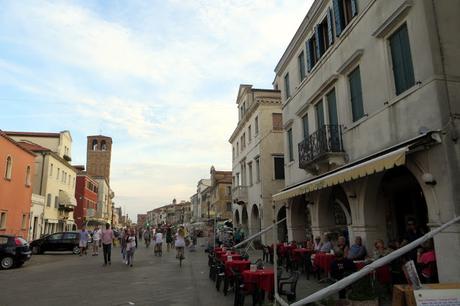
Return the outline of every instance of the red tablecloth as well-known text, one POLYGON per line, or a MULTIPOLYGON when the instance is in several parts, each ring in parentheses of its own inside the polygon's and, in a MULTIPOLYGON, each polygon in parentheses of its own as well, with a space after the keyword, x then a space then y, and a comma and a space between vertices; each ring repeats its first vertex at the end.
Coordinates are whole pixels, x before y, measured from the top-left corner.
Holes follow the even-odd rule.
MULTIPOLYGON (((236 253, 233 253, 229 256, 232 256, 232 260, 241 260, 242 258, 240 254, 236 253)), ((225 254, 222 254, 220 258, 220 260, 224 263, 228 261, 228 257, 227 256, 229 255, 225 254)))
MULTIPOLYGON (((391 274, 390 267, 389 265, 385 265, 381 267, 380 267, 375 270, 375 276, 378 282, 382 284, 389 283, 391 282, 391 274)), ((363 268, 366 264, 364 261, 356 261, 355 263, 354 261, 357 270, 359 270, 363 268)))
POLYGON ((356 269, 356 270, 360 270, 366 265, 365 261, 354 261, 354 262, 356 269))
POLYGON ((234 260, 230 261, 226 261, 225 264, 225 272, 227 276, 231 276, 232 274, 231 269, 238 271, 241 273, 246 270, 249 270, 251 262, 248 260, 234 260))
POLYGON ((214 252, 221 251, 222 251, 224 250, 220 247, 215 247, 214 250, 214 252))
POLYGON ((287 252, 291 252, 292 250, 297 248, 296 245, 293 244, 289 245, 279 244, 278 243, 277 248, 279 255, 283 257, 287 255, 287 252))
POLYGON ((314 265, 321 268, 323 270, 327 273, 329 273, 331 270, 331 264, 335 259, 335 255, 334 255, 327 253, 316 253, 314 259, 314 265))
POLYGON ((256 283, 256 286, 260 289, 266 292, 271 293, 274 291, 274 273, 273 269, 269 268, 264 268, 266 269, 256 270, 255 272, 249 271, 251 270, 246 270, 242 272, 243 281, 246 283, 256 283))

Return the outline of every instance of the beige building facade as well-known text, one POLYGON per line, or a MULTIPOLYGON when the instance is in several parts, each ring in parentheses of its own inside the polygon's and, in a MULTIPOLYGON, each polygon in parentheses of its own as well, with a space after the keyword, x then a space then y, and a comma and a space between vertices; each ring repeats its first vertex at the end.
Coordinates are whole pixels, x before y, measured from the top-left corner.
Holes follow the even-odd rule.
POLYGON ((211 166, 210 174, 211 186, 206 189, 210 188, 209 189, 209 203, 208 208, 210 217, 220 219, 232 219, 232 194, 231 190, 232 182, 232 171, 219 171, 212 167, 211 166))
MULTIPOLYGON (((316 0, 312 6, 275 69, 276 75, 274 86, 282 91, 285 146, 286 189, 274 196, 277 218, 284 214, 288 217, 288 240, 302 240, 308 234, 331 232, 348 234, 352 242, 354 236, 362 236, 370 251, 375 239, 403 240, 407 221, 413 220, 426 231, 437 227, 460 214, 460 145, 458 139, 459 131, 460 95, 460 40, 454 35, 460 27, 460 6, 455 1, 355 0, 316 0)), ((456 224, 434 238, 440 282, 459 281, 460 225, 456 224)))
MULTIPOLYGON (((250 85, 240 85, 236 101, 239 112, 237 125, 229 140, 232 146, 232 178, 233 222, 234 226, 243 229, 247 236, 251 235, 272 224, 273 217, 272 202, 272 196, 284 187, 284 157, 282 113, 280 92, 278 90, 258 89, 254 88, 250 85)), ((262 243, 272 242, 271 233, 262 236, 262 243)))

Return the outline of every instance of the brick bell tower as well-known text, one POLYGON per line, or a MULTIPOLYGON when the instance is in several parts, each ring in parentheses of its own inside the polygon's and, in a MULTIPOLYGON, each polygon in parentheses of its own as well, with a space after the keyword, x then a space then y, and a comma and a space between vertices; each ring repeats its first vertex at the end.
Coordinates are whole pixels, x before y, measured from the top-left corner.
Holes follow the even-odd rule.
POLYGON ((100 135, 95 136, 87 136, 87 159, 86 170, 89 176, 97 176, 106 178, 110 184, 110 169, 111 161, 112 139, 111 137, 100 135))

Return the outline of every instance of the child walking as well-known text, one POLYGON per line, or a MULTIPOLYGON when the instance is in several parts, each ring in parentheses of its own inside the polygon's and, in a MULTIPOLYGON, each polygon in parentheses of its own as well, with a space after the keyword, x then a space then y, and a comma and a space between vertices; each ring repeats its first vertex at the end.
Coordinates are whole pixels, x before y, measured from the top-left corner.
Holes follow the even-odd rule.
POLYGON ((126 239, 126 243, 127 243, 126 247, 127 255, 127 263, 125 263, 131 267, 133 267, 133 263, 134 255, 136 247, 136 236, 133 230, 130 230, 129 234, 126 239))

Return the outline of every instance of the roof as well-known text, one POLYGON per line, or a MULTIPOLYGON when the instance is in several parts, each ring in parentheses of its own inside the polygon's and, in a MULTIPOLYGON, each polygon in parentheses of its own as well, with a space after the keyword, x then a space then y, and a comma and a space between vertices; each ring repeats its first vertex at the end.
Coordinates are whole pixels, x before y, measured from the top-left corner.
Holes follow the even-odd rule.
POLYGON ((39 152, 46 151, 50 152, 51 150, 42 146, 39 145, 31 142, 20 141, 16 143, 20 144, 19 145, 28 150, 34 152, 39 152))
POLYGON ((87 136, 87 138, 98 137, 102 138, 113 139, 111 137, 103 135, 91 135, 87 136))
POLYGON ((5 131, 3 132, 10 136, 20 136, 39 137, 60 137, 60 133, 39 132, 29 132, 11 131, 5 131))
POLYGON ((0 136, 4 138, 11 143, 27 153, 29 153, 31 155, 35 156, 35 154, 30 150, 28 148, 24 147, 20 144, 11 138, 6 135, 5 132, 4 132, 0 130, 0 136))

